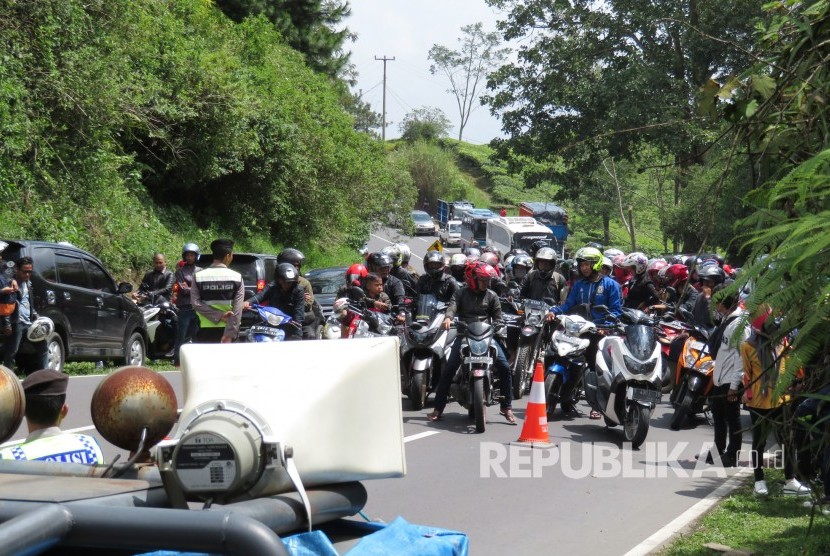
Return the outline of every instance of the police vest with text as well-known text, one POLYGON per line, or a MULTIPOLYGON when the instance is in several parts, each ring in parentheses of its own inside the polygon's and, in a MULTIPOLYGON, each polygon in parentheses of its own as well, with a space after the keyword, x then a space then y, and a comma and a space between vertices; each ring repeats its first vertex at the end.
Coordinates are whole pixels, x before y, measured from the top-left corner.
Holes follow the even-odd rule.
MULTIPOLYGON (((242 278, 241 274, 228 268, 218 267, 209 267, 194 274, 194 281, 198 286, 201 300, 215 310, 225 312, 232 310, 233 301, 236 293, 242 286, 242 278)), ((224 321, 214 322, 198 312, 199 321, 202 328, 225 328, 224 321)))
POLYGON ((101 449, 94 437, 80 434, 60 434, 60 435, 41 438, 22 444, 0 450, 0 459, 15 460, 32 460, 69 463, 100 464, 104 463, 104 457, 101 449))

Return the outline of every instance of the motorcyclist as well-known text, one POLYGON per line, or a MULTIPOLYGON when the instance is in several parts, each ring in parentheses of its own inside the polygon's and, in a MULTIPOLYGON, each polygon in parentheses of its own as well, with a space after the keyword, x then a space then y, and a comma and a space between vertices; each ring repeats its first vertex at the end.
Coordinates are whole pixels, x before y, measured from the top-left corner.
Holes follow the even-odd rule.
POLYGON ((463 254, 458 253, 451 256, 449 267, 449 274, 456 282, 459 288, 463 287, 465 284, 464 272, 467 262, 467 257, 463 254))
POLYGON ((622 266, 633 270, 633 277, 629 283, 627 296, 624 305, 625 307, 643 310, 651 306, 659 303, 659 293, 647 272, 648 264, 648 259, 645 254, 638 252, 633 252, 628 254, 622 264, 622 266))
POLYGON ((387 254, 391 259, 393 264, 390 275, 400 280, 404 287, 404 292, 407 297, 416 297, 416 290, 415 288, 417 280, 406 269, 402 267, 402 255, 398 244, 393 244, 383 248, 381 252, 387 254))
POLYGON ((520 292, 522 298, 537 300, 552 299, 555 304, 560 304, 562 290, 565 286, 565 278, 554 270, 557 260, 557 255, 551 247, 543 247, 537 251, 535 259, 536 269, 529 272, 522 282, 520 292))
POLYGON ((132 293, 132 297, 134 301, 139 301, 143 295, 147 295, 151 302, 170 301, 174 282, 174 278, 173 273, 166 268, 166 261, 165 256, 161 253, 155 253, 153 257, 153 270, 146 273, 143 277, 138 291, 132 293))
POLYGON ((691 311, 694 324, 703 328, 708 332, 712 331, 716 324, 713 319, 710 310, 710 301, 713 289, 716 285, 724 282, 725 275, 722 269, 716 263, 712 263, 702 266, 698 271, 698 277, 700 281, 700 291, 694 301, 691 311))
POLYGON ((302 266, 305 262, 305 256, 300 250, 288 247, 284 249, 277 255, 277 264, 288 263, 294 266, 297 271, 297 278, 299 285, 303 287, 305 306, 305 314, 304 321, 300 321, 303 327, 303 338, 308 339, 315 339, 317 336, 317 329, 324 319, 322 309, 314 298, 313 289, 311 283, 302 274, 302 266))
POLYGON ((509 266, 509 278, 519 284, 521 284, 534 265, 533 259, 527 254, 521 253, 514 256, 509 266))
POLYGON ((411 258, 412 254, 410 247, 405 243, 396 243, 397 246, 400 252, 400 264, 402 268, 408 272, 414 278, 416 282, 420 276, 416 270, 410 263, 411 258))
MULTIPOLYGON (((595 310, 595 306, 604 305, 612 317, 618 317, 622 311, 620 289, 616 281, 600 273, 603 255, 596 247, 583 247, 576 252, 575 258, 581 278, 574 283, 565 302, 551 308, 548 318, 551 322, 556 316, 577 310, 582 305, 582 315, 598 324, 609 324, 606 313, 595 310)), ((574 380, 569 380, 566 384, 567 391, 562 394, 562 408, 567 416, 575 413, 574 387, 579 383, 579 376, 574 380)), ((590 367, 594 367, 598 338, 592 338, 590 346, 586 352, 586 359, 590 367)), ((595 419, 601 416, 593 410, 590 418, 595 419)))
POLYGON ((416 286, 417 295, 427 294, 431 294, 435 296, 437 300, 448 304, 460 287, 453 277, 444 273, 445 265, 443 255, 437 251, 430 251, 425 256, 423 261, 425 273, 418 280, 416 286))
MULTIPOLYGON (((467 287, 459 289, 449 304, 443 324, 444 329, 449 329, 456 315, 461 321, 468 321, 488 319, 497 330, 504 325, 499 296, 489 288, 490 281, 495 275, 494 269, 485 263, 477 262, 468 265, 465 270, 465 279, 467 287)), ((450 386, 461 363, 461 347, 464 335, 459 335, 453 344, 447 364, 440 378, 436 393, 434 411, 427 416, 431 422, 440 419, 446 405, 450 386)), ((502 397, 500 414, 504 416, 509 423, 516 424, 517 422, 512 410, 512 383, 511 372, 503 349, 499 342, 493 342, 496 351, 495 366, 500 375, 502 397)))
POLYGON ((182 264, 174 274, 174 302, 178 310, 178 324, 175 341, 173 362, 174 366, 179 366, 179 352, 182 345, 193 340, 197 335, 199 320, 191 302, 191 291, 194 274, 202 268, 195 266, 200 254, 200 248, 194 243, 186 243, 182 248, 182 264))
POLYGON ((299 274, 295 266, 289 263, 281 263, 276 266, 273 281, 263 290, 244 303, 244 309, 250 309, 252 304, 258 304, 263 302, 272 307, 276 308, 289 315, 294 321, 284 328, 286 340, 299 340, 303 339, 302 331, 299 325, 304 321, 306 310, 304 291, 298 280, 299 274))
POLYGON ((505 296, 508 289, 508 286, 503 278, 504 274, 500 265, 500 259, 497 251, 492 250, 488 250, 483 252, 480 260, 486 264, 490 265, 494 269, 496 276, 491 281, 490 288, 500 296, 505 296))
POLYGON ((549 240, 540 239, 533 242, 530 247, 528 253, 533 259, 534 265, 533 269, 537 268, 538 261, 536 259, 536 255, 540 249, 544 248, 549 246, 549 240))
POLYGON ((336 299, 348 297, 350 291, 352 287, 363 287, 362 279, 366 277, 368 273, 366 266, 360 263, 354 263, 345 272, 344 284, 339 289, 336 296, 336 299))
POLYGON ((600 272, 607 276, 611 276, 613 269, 613 263, 611 259, 607 256, 603 256, 601 269, 600 272))
POLYGON ((380 275, 383 281, 383 288, 392 301, 393 309, 392 314, 397 316, 398 321, 405 321, 405 293, 403 283, 398 279, 390 274, 393 266, 392 258, 389 255, 382 252, 376 252, 369 255, 367 259, 367 264, 369 271, 380 275))

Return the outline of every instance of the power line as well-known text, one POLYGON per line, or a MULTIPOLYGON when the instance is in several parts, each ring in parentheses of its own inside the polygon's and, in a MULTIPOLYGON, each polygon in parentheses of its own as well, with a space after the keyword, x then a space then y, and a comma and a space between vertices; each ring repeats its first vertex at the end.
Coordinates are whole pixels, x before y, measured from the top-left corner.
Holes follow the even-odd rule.
POLYGON ((383 61, 383 93, 382 116, 382 140, 385 141, 386 123, 386 69, 387 61, 395 61, 395 57, 387 58, 385 55, 379 59, 376 55, 374 60, 383 61))

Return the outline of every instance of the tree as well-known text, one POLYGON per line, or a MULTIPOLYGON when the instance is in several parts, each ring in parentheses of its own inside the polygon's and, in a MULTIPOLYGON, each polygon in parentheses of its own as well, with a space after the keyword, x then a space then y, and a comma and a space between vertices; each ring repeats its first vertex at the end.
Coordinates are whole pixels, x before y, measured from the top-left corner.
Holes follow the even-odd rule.
POLYGON ((420 141, 432 141, 447 136, 450 126, 450 121, 443 111, 435 107, 421 107, 406 114, 399 126, 403 139, 409 142, 420 141))
POLYGON ((371 105, 361 99, 358 95, 350 93, 344 93, 342 100, 344 108, 354 119, 354 129, 370 135, 374 138, 379 139, 381 134, 377 131, 382 127, 382 115, 372 110, 371 105))
POLYGON ((509 10, 509 16, 498 24, 506 40, 523 39, 516 63, 502 66, 490 78, 487 85, 491 92, 482 99, 500 119, 510 138, 493 143, 501 157, 509 159, 520 155, 536 161, 567 160, 567 166, 552 175, 549 171, 527 177, 533 182, 553 178, 567 190, 562 195, 579 196, 583 177, 595 171, 606 157, 630 161, 646 146, 670 157, 674 167, 674 201, 676 205, 690 177, 690 168, 705 162, 708 145, 723 129, 723 123, 702 116, 696 111, 698 94, 713 82, 724 81, 751 62, 752 28, 763 12, 756 0, 733 0, 726 2, 660 0, 641 2, 628 0, 551 2, 544 0, 487 0, 490 5, 509 10))
POLYGON ((481 22, 461 27, 462 35, 458 40, 460 48, 454 51, 443 45, 433 45, 428 54, 428 58, 434 62, 430 67, 432 75, 441 72, 448 78, 451 86, 448 91, 455 96, 460 118, 458 140, 462 140, 463 132, 473 109, 473 103, 479 98, 479 88, 487 74, 503 62, 510 50, 506 48, 499 48, 500 40, 497 32, 485 33, 481 22))

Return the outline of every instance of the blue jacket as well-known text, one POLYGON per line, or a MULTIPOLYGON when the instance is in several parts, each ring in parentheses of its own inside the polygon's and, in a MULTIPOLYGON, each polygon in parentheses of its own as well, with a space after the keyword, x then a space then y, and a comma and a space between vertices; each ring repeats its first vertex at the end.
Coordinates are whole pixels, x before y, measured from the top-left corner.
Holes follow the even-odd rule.
POLYGON ((622 312, 621 295, 619 286, 615 280, 603 275, 599 281, 591 282, 581 279, 573 285, 565 302, 550 309, 555 314, 564 314, 580 304, 590 304, 593 321, 598 324, 611 324, 606 322, 603 314, 593 309, 594 306, 603 305, 607 306, 610 312, 614 317, 618 317, 622 312))

